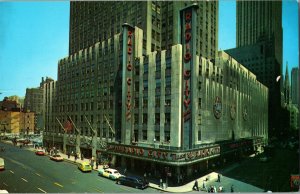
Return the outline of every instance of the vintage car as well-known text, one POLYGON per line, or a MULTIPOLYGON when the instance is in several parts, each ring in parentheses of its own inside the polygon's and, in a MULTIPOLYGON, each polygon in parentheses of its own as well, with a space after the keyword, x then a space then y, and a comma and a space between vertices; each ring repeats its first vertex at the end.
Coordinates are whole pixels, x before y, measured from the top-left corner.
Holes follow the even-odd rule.
POLYGON ((51 155, 50 158, 51 160, 58 161, 63 161, 64 160, 62 156, 58 154, 54 154, 56 155, 51 155))
POLYGON ((101 168, 98 171, 98 175, 101 176, 109 178, 113 180, 115 180, 122 176, 117 170, 109 168, 105 169, 101 168))
POLYGON ((148 187, 149 186, 149 182, 146 180, 139 177, 131 176, 123 176, 119 177, 116 181, 117 184, 120 184, 132 187, 139 189, 144 189, 148 187))
POLYGON ((91 167, 90 163, 86 162, 81 162, 83 163, 78 164, 78 169, 79 169, 83 172, 91 172, 92 171, 92 167, 91 167))
POLYGON ((35 153, 35 154, 40 156, 44 156, 45 154, 44 150, 40 149, 38 149, 35 153))

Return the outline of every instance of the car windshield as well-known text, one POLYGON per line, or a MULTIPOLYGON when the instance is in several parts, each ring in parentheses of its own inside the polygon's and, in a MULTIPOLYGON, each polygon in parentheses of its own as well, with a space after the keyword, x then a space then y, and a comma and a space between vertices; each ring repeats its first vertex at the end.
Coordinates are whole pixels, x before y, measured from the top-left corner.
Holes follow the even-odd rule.
POLYGON ((54 155, 54 157, 62 157, 59 155, 54 155))
POLYGON ((114 174, 120 173, 117 171, 113 171, 114 174))

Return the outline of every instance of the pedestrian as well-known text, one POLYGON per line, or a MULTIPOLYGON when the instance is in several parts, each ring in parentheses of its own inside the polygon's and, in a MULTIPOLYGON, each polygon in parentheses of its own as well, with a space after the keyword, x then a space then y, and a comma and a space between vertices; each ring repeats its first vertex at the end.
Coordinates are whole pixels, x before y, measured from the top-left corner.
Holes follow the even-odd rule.
POLYGON ((67 154, 68 158, 69 160, 70 158, 70 154, 69 150, 67 154))
POLYGON ((124 173, 125 177, 127 174, 127 168, 125 166, 124 173))
POLYGON ((91 168, 93 169, 94 164, 94 160, 92 158, 91 163, 91 168))
POLYGON ((219 185, 218 192, 223 192, 223 188, 224 187, 220 186, 219 185))
POLYGON ((75 162, 76 162, 78 155, 77 157, 77 152, 74 157, 75 162))
POLYGON ((221 182, 220 179, 221 179, 221 175, 219 173, 218 175, 218 181, 216 182, 221 182))
POLYGON ((160 179, 160 186, 162 189, 163 186, 163 182, 161 177, 160 179))
POLYGON ((84 156, 82 152, 81 155, 81 160, 84 160, 84 156))
POLYGON ((146 181, 147 177, 147 173, 145 171, 144 176, 144 181, 146 181))
POLYGON ((179 175, 180 181, 182 184, 183 182, 183 178, 182 174, 179 175))
POLYGON ((96 167, 94 168, 98 169, 98 164, 99 166, 98 159, 96 159, 96 160, 96 167))
POLYGON ((234 188, 232 184, 231 186, 231 193, 235 192, 234 191, 234 188))
POLYGON ((199 191, 198 183, 197 178, 194 183, 193 190, 199 191))
POLYGON ((206 192, 207 188, 206 185, 206 181, 204 179, 203 182, 203 188, 206 192))
POLYGON ((214 193, 218 193, 217 192, 216 186, 213 186, 213 189, 214 193))

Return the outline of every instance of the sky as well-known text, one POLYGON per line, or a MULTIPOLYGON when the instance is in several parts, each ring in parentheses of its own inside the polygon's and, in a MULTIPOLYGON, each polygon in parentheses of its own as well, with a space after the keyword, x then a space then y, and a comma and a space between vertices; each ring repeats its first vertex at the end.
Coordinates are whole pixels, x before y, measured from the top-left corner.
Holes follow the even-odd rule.
MULTIPOLYGON (((47 76, 57 80, 57 68, 58 60, 68 56, 69 32, 69 12, 70 6, 68 1, 52 2, 0 2, 0 84, 0 101, 6 96, 16 95, 21 96, 25 96, 26 88, 38 87, 42 78, 47 76)), ((299 50, 298 39, 298 6, 296 0, 283 0, 283 18, 282 22, 283 30, 283 73, 285 73, 285 65, 287 60, 289 65, 289 71, 294 67, 298 67, 299 50)), ((236 43, 236 2, 232 0, 221 0, 219 3, 219 50, 224 50, 234 48, 236 43)))

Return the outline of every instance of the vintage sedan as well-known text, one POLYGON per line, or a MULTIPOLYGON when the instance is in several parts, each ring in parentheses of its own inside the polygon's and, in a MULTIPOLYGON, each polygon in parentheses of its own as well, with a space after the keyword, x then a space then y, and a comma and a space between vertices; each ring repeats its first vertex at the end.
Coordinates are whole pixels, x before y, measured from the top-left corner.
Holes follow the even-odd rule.
POLYGON ((51 155, 50 158, 51 160, 58 161, 63 161, 64 160, 62 156, 58 154, 54 154, 56 155, 51 155))
POLYGON ((81 162, 83 163, 78 164, 78 168, 83 172, 91 172, 92 170, 92 165, 91 167, 90 163, 86 162, 81 162))
POLYGON ((40 156, 44 156, 45 154, 44 150, 40 149, 38 149, 35 153, 35 154, 40 156))
POLYGON ((146 180, 139 177, 131 176, 123 176, 119 177, 116 181, 117 184, 120 184, 132 187, 139 189, 144 189, 148 187, 149 186, 149 182, 146 180))
POLYGON ((105 169, 102 168, 98 170, 98 175, 101 176, 109 178, 113 180, 115 180, 122 176, 117 170, 109 168, 105 169))

